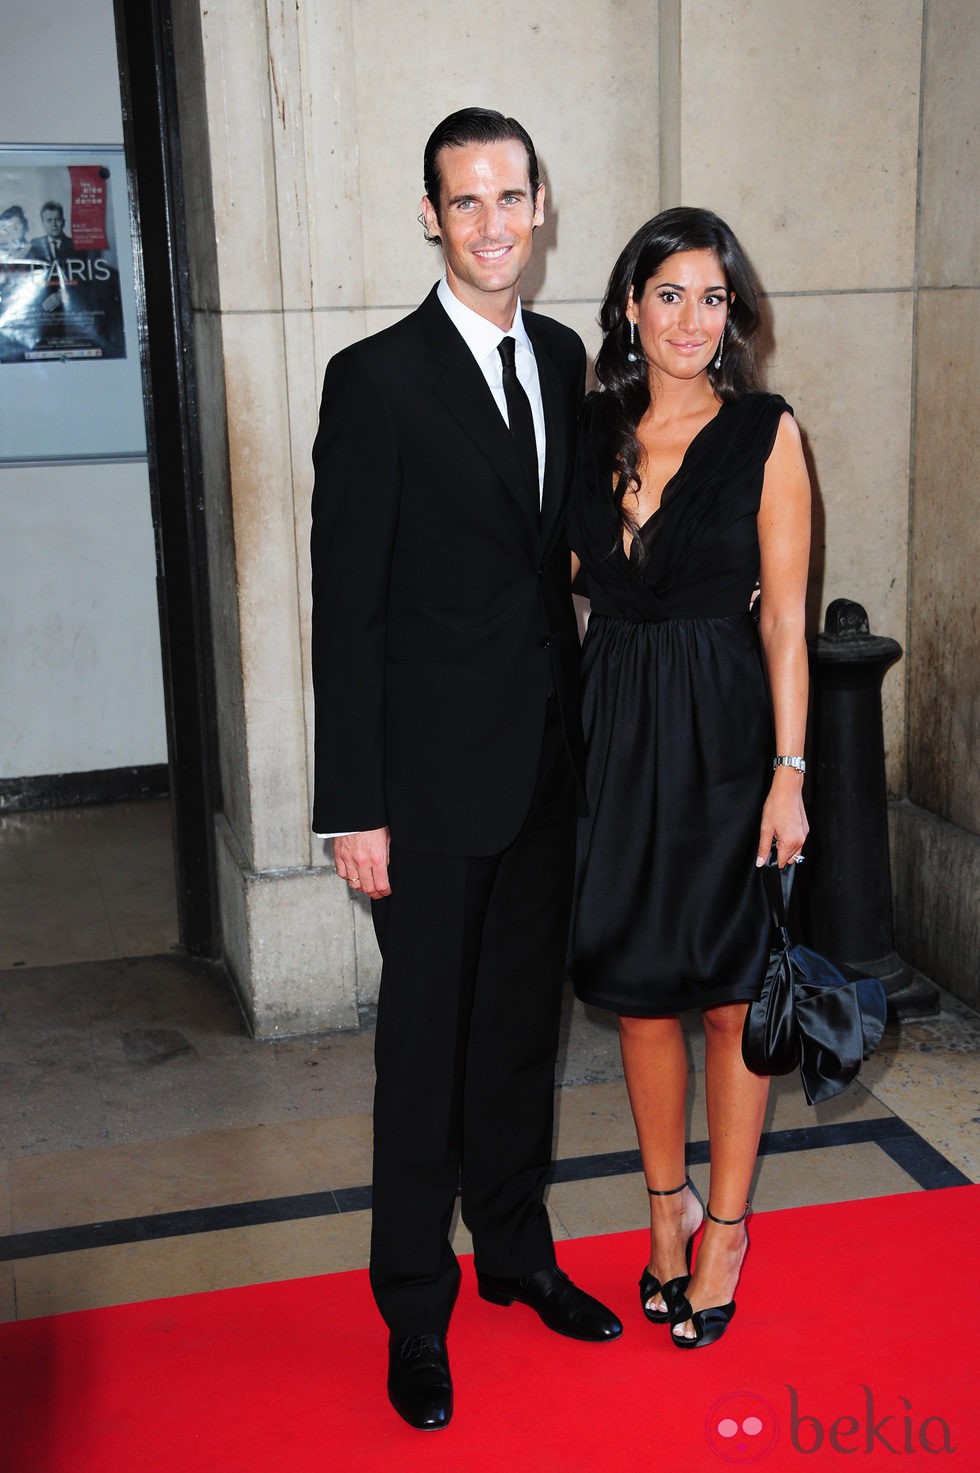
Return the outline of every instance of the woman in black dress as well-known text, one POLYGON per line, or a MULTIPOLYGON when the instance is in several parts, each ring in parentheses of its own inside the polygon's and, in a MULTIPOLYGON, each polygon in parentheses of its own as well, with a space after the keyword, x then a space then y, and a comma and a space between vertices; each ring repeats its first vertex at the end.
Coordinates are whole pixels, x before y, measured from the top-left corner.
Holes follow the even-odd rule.
POLYGON ((586 571, 592 608, 583 654, 589 814, 580 824, 570 966, 578 996, 618 1014, 624 1068, 650 1198, 652 1254, 639 1286, 645 1315, 669 1326, 676 1346, 691 1349, 719 1339, 734 1312, 734 1293, 747 1244, 747 1202, 769 1086, 743 1066, 740 1042, 747 1002, 759 996, 769 954, 770 922, 759 869, 776 845, 780 867, 798 860, 808 829, 801 796, 807 685, 804 610, 809 548, 809 483, 796 423, 785 400, 758 390, 750 344, 759 322, 756 279, 728 225, 706 210, 673 208, 641 227, 615 263, 600 317, 604 340, 595 369, 603 389, 586 400, 569 532, 573 552, 586 571), (701 1008, 706 1042, 705 1088, 711 1160, 710 1191, 704 1207, 685 1174, 686 1052, 678 1014, 701 1008), (762 589, 758 622, 749 610, 757 580, 762 589), (692 1276, 691 1243, 705 1226, 692 1276))

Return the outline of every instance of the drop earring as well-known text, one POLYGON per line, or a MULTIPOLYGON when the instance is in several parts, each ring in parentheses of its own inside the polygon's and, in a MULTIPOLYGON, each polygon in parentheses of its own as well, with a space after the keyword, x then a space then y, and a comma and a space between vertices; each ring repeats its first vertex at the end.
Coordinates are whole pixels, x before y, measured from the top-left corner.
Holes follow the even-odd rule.
POLYGON ((629 350, 626 356, 628 362, 633 363, 639 361, 639 356, 635 350, 635 324, 631 319, 629 322, 629 350))
POLYGON ((720 370, 722 362, 722 354, 725 332, 724 327, 718 343, 717 355, 714 360, 713 366, 716 371, 720 370))

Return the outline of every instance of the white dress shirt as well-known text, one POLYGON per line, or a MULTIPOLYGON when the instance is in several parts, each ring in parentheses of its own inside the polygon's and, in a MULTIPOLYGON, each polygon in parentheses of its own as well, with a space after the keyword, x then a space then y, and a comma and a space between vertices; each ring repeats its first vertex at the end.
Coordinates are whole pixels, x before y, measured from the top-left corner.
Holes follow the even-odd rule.
POLYGON ((532 411, 538 460, 539 505, 543 489, 546 447, 544 413, 537 365, 531 344, 523 324, 521 304, 518 298, 513 326, 506 332, 465 305, 454 295, 445 277, 439 283, 437 290, 438 299, 471 352, 486 380, 505 423, 510 424, 502 380, 502 364, 498 350, 499 343, 508 335, 515 340, 515 367, 518 378, 528 397, 532 411))

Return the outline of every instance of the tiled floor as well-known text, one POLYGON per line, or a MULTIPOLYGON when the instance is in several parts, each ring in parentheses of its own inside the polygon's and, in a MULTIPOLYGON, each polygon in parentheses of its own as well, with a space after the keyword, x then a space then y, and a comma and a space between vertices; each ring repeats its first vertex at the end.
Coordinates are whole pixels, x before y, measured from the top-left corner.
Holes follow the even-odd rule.
POLYGON ((178 942, 169 803, 166 799, 0 816, 0 969, 166 952, 178 942))
MULTIPOLYGON (((188 960, 174 948, 174 905, 166 805, 144 804, 3 820, 0 833, 0 1320, 352 1268, 367 1262, 372 1032, 259 1042, 249 1038, 231 992, 216 969, 188 960)), ((829 1105, 808 1109, 795 1076, 775 1083, 753 1197, 756 1210, 917 1190, 980 1178, 980 1073, 976 1060, 980 1019, 946 996, 940 1017, 893 1028, 855 1086, 829 1105)), ((548 1198, 557 1239, 641 1226, 647 1209, 613 1025, 568 1000, 560 1064, 555 1179, 548 1198)), ((706 1161, 701 1042, 692 1026, 691 1173, 704 1190, 706 1161)), ((457 1225, 456 1245, 468 1248, 465 1227, 457 1225)))

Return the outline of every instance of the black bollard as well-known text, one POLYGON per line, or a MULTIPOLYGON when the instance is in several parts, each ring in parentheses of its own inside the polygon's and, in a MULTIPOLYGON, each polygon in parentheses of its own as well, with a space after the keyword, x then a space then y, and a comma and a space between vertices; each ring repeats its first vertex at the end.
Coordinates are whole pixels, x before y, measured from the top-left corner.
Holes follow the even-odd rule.
POLYGON ((885 671, 902 656, 902 648, 895 639, 871 635, 866 610, 852 600, 836 599, 827 608, 824 632, 809 642, 812 694, 811 759, 808 765, 807 803, 812 832, 807 844, 808 865, 797 895, 804 931, 815 949, 883 980, 892 1016, 920 1016, 939 1012, 938 989, 910 970, 894 950, 881 693, 885 671))

